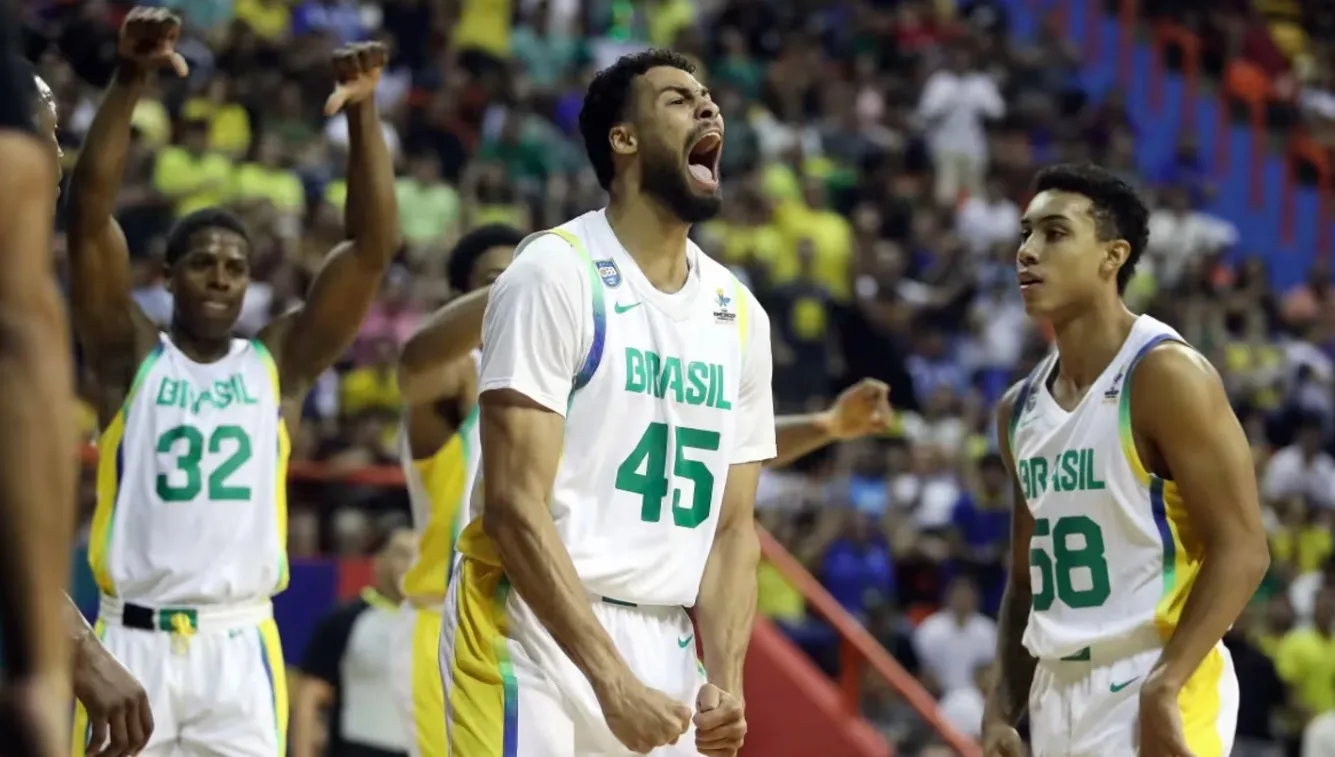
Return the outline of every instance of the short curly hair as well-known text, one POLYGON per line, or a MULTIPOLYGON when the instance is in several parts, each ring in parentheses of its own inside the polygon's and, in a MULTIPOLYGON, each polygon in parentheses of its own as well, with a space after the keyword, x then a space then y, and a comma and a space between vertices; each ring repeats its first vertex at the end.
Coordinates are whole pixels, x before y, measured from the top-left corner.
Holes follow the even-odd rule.
POLYGON ((449 256, 446 267, 447 278, 452 288, 457 292, 468 292, 473 269, 479 258, 489 250, 498 247, 518 247, 526 235, 516 228, 503 224, 489 224, 474 229, 461 237, 449 256))
POLYGON ((697 69, 691 61, 681 54, 666 49, 652 49, 623 56, 612 65, 598 72, 590 84, 579 117, 579 126, 587 154, 600 184, 605 190, 609 191, 615 174, 608 134, 613 127, 627 118, 633 95, 632 85, 635 79, 655 67, 672 67, 693 75, 697 69))
POLYGON ((1130 252, 1117 274, 1116 282, 1119 294, 1124 292, 1148 243, 1148 207, 1131 186, 1108 170, 1094 164, 1059 164, 1044 169, 1034 178, 1033 189, 1035 194, 1047 191, 1058 191, 1081 195, 1089 199, 1097 236, 1100 241, 1126 240, 1130 247, 1130 252))

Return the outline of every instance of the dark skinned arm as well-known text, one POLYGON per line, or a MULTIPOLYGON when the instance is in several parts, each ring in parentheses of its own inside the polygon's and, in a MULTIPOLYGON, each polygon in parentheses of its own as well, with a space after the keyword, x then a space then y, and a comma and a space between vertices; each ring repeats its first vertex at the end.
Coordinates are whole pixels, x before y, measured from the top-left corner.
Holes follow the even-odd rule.
POLYGON ((114 216, 117 193, 121 186, 131 135, 131 116, 151 74, 146 66, 123 60, 93 120, 80 151, 69 186, 67 225, 71 314, 74 330, 84 355, 101 388, 98 411, 101 424, 109 422, 128 389, 137 365, 154 345, 157 330, 131 297, 129 254, 125 237, 114 216))
POLYGON ((775 420, 776 443, 778 451, 776 457, 765 462, 765 467, 772 468, 783 467, 835 441, 831 423, 831 413, 827 411, 821 413, 781 416, 775 420))
POLYGON ((55 196, 54 156, 50 148, 26 132, 0 130, 0 223, 0 249, 5 253, 5 270, 0 279, 0 425, 6 432, 0 439, 0 564, 4 571, 4 587, 0 590, 6 671, 14 680, 43 681, 56 687, 55 696, 68 692, 69 638, 61 632, 60 597, 69 575, 68 548, 72 524, 77 459, 70 350, 64 306, 52 275, 51 233, 55 196))
POLYGON ((362 98, 345 105, 350 141, 345 219, 351 239, 336 246, 317 275, 303 305, 267 326, 260 336, 278 361, 282 386, 287 397, 299 396, 348 349, 379 292, 383 276, 400 246, 399 225, 392 158, 386 145, 371 85, 362 98))
POLYGON ((1153 349, 1138 365, 1133 376, 1132 424, 1137 434, 1153 451, 1146 459, 1156 459, 1175 482, 1202 551, 1199 571, 1183 605, 1178 625, 1146 679, 1145 688, 1175 696, 1251 600, 1270 564, 1266 533, 1262 523, 1250 446, 1227 398, 1219 375, 1205 358, 1184 344, 1171 342, 1153 349))
POLYGON ((744 698, 742 674, 756 608, 757 594, 756 576, 760 555, 760 547, 754 517, 754 504, 761 467, 761 462, 733 464, 728 472, 717 531, 706 565, 701 584, 697 611, 704 663, 710 683, 740 699, 744 698))
POLYGON ((400 356, 397 375, 400 389, 406 403, 413 404, 434 401, 450 396, 450 390, 458 385, 458 377, 450 375, 459 371, 461 366, 471 369, 470 352, 480 346, 483 316, 487 305, 490 287, 485 287, 454 299, 434 312, 404 345, 400 356))
POLYGON ((1029 554, 1034 522, 1019 486, 1009 441, 1009 428, 1012 409, 1022 386, 1016 383, 1003 397, 997 410, 996 431, 999 442, 999 451, 1012 481, 1013 500, 1011 524, 1010 570, 997 619, 997 643, 996 658, 998 669, 993 686, 987 694, 983 724, 985 730, 991 725, 1016 726, 1026 709, 1037 661, 1021 643, 1032 603, 1029 554))

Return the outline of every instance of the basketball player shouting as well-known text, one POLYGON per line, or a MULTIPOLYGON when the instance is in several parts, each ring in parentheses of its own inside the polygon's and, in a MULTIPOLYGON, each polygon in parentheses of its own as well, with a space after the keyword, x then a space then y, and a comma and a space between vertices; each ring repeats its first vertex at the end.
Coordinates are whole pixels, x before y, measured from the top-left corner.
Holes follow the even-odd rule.
POLYGON ((718 110, 684 58, 662 50, 624 57, 592 81, 579 118, 586 148, 611 205, 527 240, 489 293, 479 383, 484 508, 459 537, 460 562, 450 586, 440 650, 451 753, 471 757, 572 757, 576 755, 734 755, 743 741, 742 666, 754 616, 758 547, 752 510, 761 463, 775 455, 768 318, 749 291, 730 273, 687 240, 688 227, 717 213, 723 124, 718 110), (704 655, 703 668, 696 657, 689 607, 696 606, 704 655))
MULTIPOLYGON (((373 96, 385 59, 385 49, 373 43, 336 50, 333 65, 338 83, 325 108, 330 115, 345 108, 351 140, 346 215, 350 239, 333 250, 302 306, 268 324, 256 339, 231 338, 250 276, 250 241, 244 224, 223 208, 206 208, 179 219, 167 240, 166 283, 174 298, 172 324, 161 334, 131 300, 126 240, 112 215, 130 140, 132 112, 153 70, 167 64, 184 74, 185 62, 173 49, 181 22, 165 10, 137 8, 127 16, 118 41, 120 65, 88 132, 72 179, 69 224, 74 329, 102 393, 97 399, 100 425, 97 507, 91 535, 90 564, 103 595, 98 627, 107 644, 148 689, 157 728, 143 754, 219 754, 272 757, 285 753, 287 709, 284 667, 269 597, 286 587, 286 463, 290 445, 284 417, 298 418, 304 393, 351 343, 399 244, 392 169, 373 96)), ((87 743, 76 718, 76 752, 87 743)))
POLYGON ((1053 324, 1057 349, 1006 395, 998 411, 997 432, 1015 482, 1011 569, 999 619, 997 683, 989 695, 984 722, 984 752, 991 757, 1020 757, 1025 753, 1014 727, 1028 706, 1034 757, 1223 757, 1231 751, 1238 706, 1238 683, 1221 638, 1249 601, 1269 565, 1249 447, 1213 366, 1165 323, 1129 312, 1120 297, 1147 242, 1146 208, 1131 188, 1105 170, 1090 166, 1057 166, 1041 172, 1023 221, 1017 263, 1026 311, 1053 324))

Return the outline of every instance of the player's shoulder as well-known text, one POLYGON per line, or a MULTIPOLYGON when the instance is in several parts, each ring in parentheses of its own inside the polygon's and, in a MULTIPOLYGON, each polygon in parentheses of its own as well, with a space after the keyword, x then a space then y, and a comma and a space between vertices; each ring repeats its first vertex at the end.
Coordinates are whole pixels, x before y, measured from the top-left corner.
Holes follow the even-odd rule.
MULTIPOLYGON (((1220 375, 1212 363, 1202 354, 1186 342, 1179 339, 1165 339, 1150 347, 1136 365, 1132 381, 1133 388, 1146 387, 1155 395, 1195 391, 1210 385, 1223 385, 1220 375)), ((1143 396, 1142 392, 1137 392, 1137 396, 1143 396)))
POLYGON ((1015 382, 1006 389, 996 407, 996 413, 999 423, 1004 426, 1008 424, 1014 412, 1015 407, 1020 401, 1028 380, 1022 379, 1015 382))
POLYGON ((587 279, 587 256, 580 253, 578 246, 582 244, 580 218, 562 225, 530 234, 516 248, 512 262, 498 279, 498 284, 529 287, 582 289, 587 279))

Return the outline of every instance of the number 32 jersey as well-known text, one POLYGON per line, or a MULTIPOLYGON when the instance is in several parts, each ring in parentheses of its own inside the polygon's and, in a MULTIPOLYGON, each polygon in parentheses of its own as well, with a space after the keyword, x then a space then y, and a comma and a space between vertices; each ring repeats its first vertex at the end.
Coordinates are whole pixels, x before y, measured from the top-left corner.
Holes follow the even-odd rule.
MULTIPOLYGON (((769 322, 761 306, 733 274, 688 242, 688 279, 683 289, 669 295, 653 287, 618 241, 601 210, 525 240, 510 267, 494 284, 484 322, 479 392, 510 389, 565 417, 562 455, 548 506, 579 576, 591 594, 615 601, 646 605, 693 606, 717 525, 730 465, 765 460, 775 455, 769 322)), ((492 564, 497 560, 476 516, 460 538, 459 553, 492 564)))
POLYGON ((89 562, 102 592, 150 607, 265 601, 287 584, 285 477, 290 444, 280 414, 279 374, 273 357, 258 340, 233 339, 228 354, 214 363, 194 362, 162 335, 156 348, 141 363, 125 402, 98 440, 97 501, 90 538, 89 562))
POLYGON ((1059 358, 1056 352, 1041 362, 1022 386, 1011 413, 1010 442, 1018 483, 1035 523, 1029 552, 1033 603, 1024 638, 1025 647, 1039 659, 1079 658, 1090 648, 1120 648, 1157 635, 1164 641, 1171 635, 1199 568, 1201 551, 1173 482, 1147 472, 1138 454, 1131 425, 1131 376, 1138 362, 1154 347, 1166 341, 1185 342, 1176 330, 1148 316, 1140 316, 1119 352, 1070 413, 1058 405, 1047 387, 1059 358))

